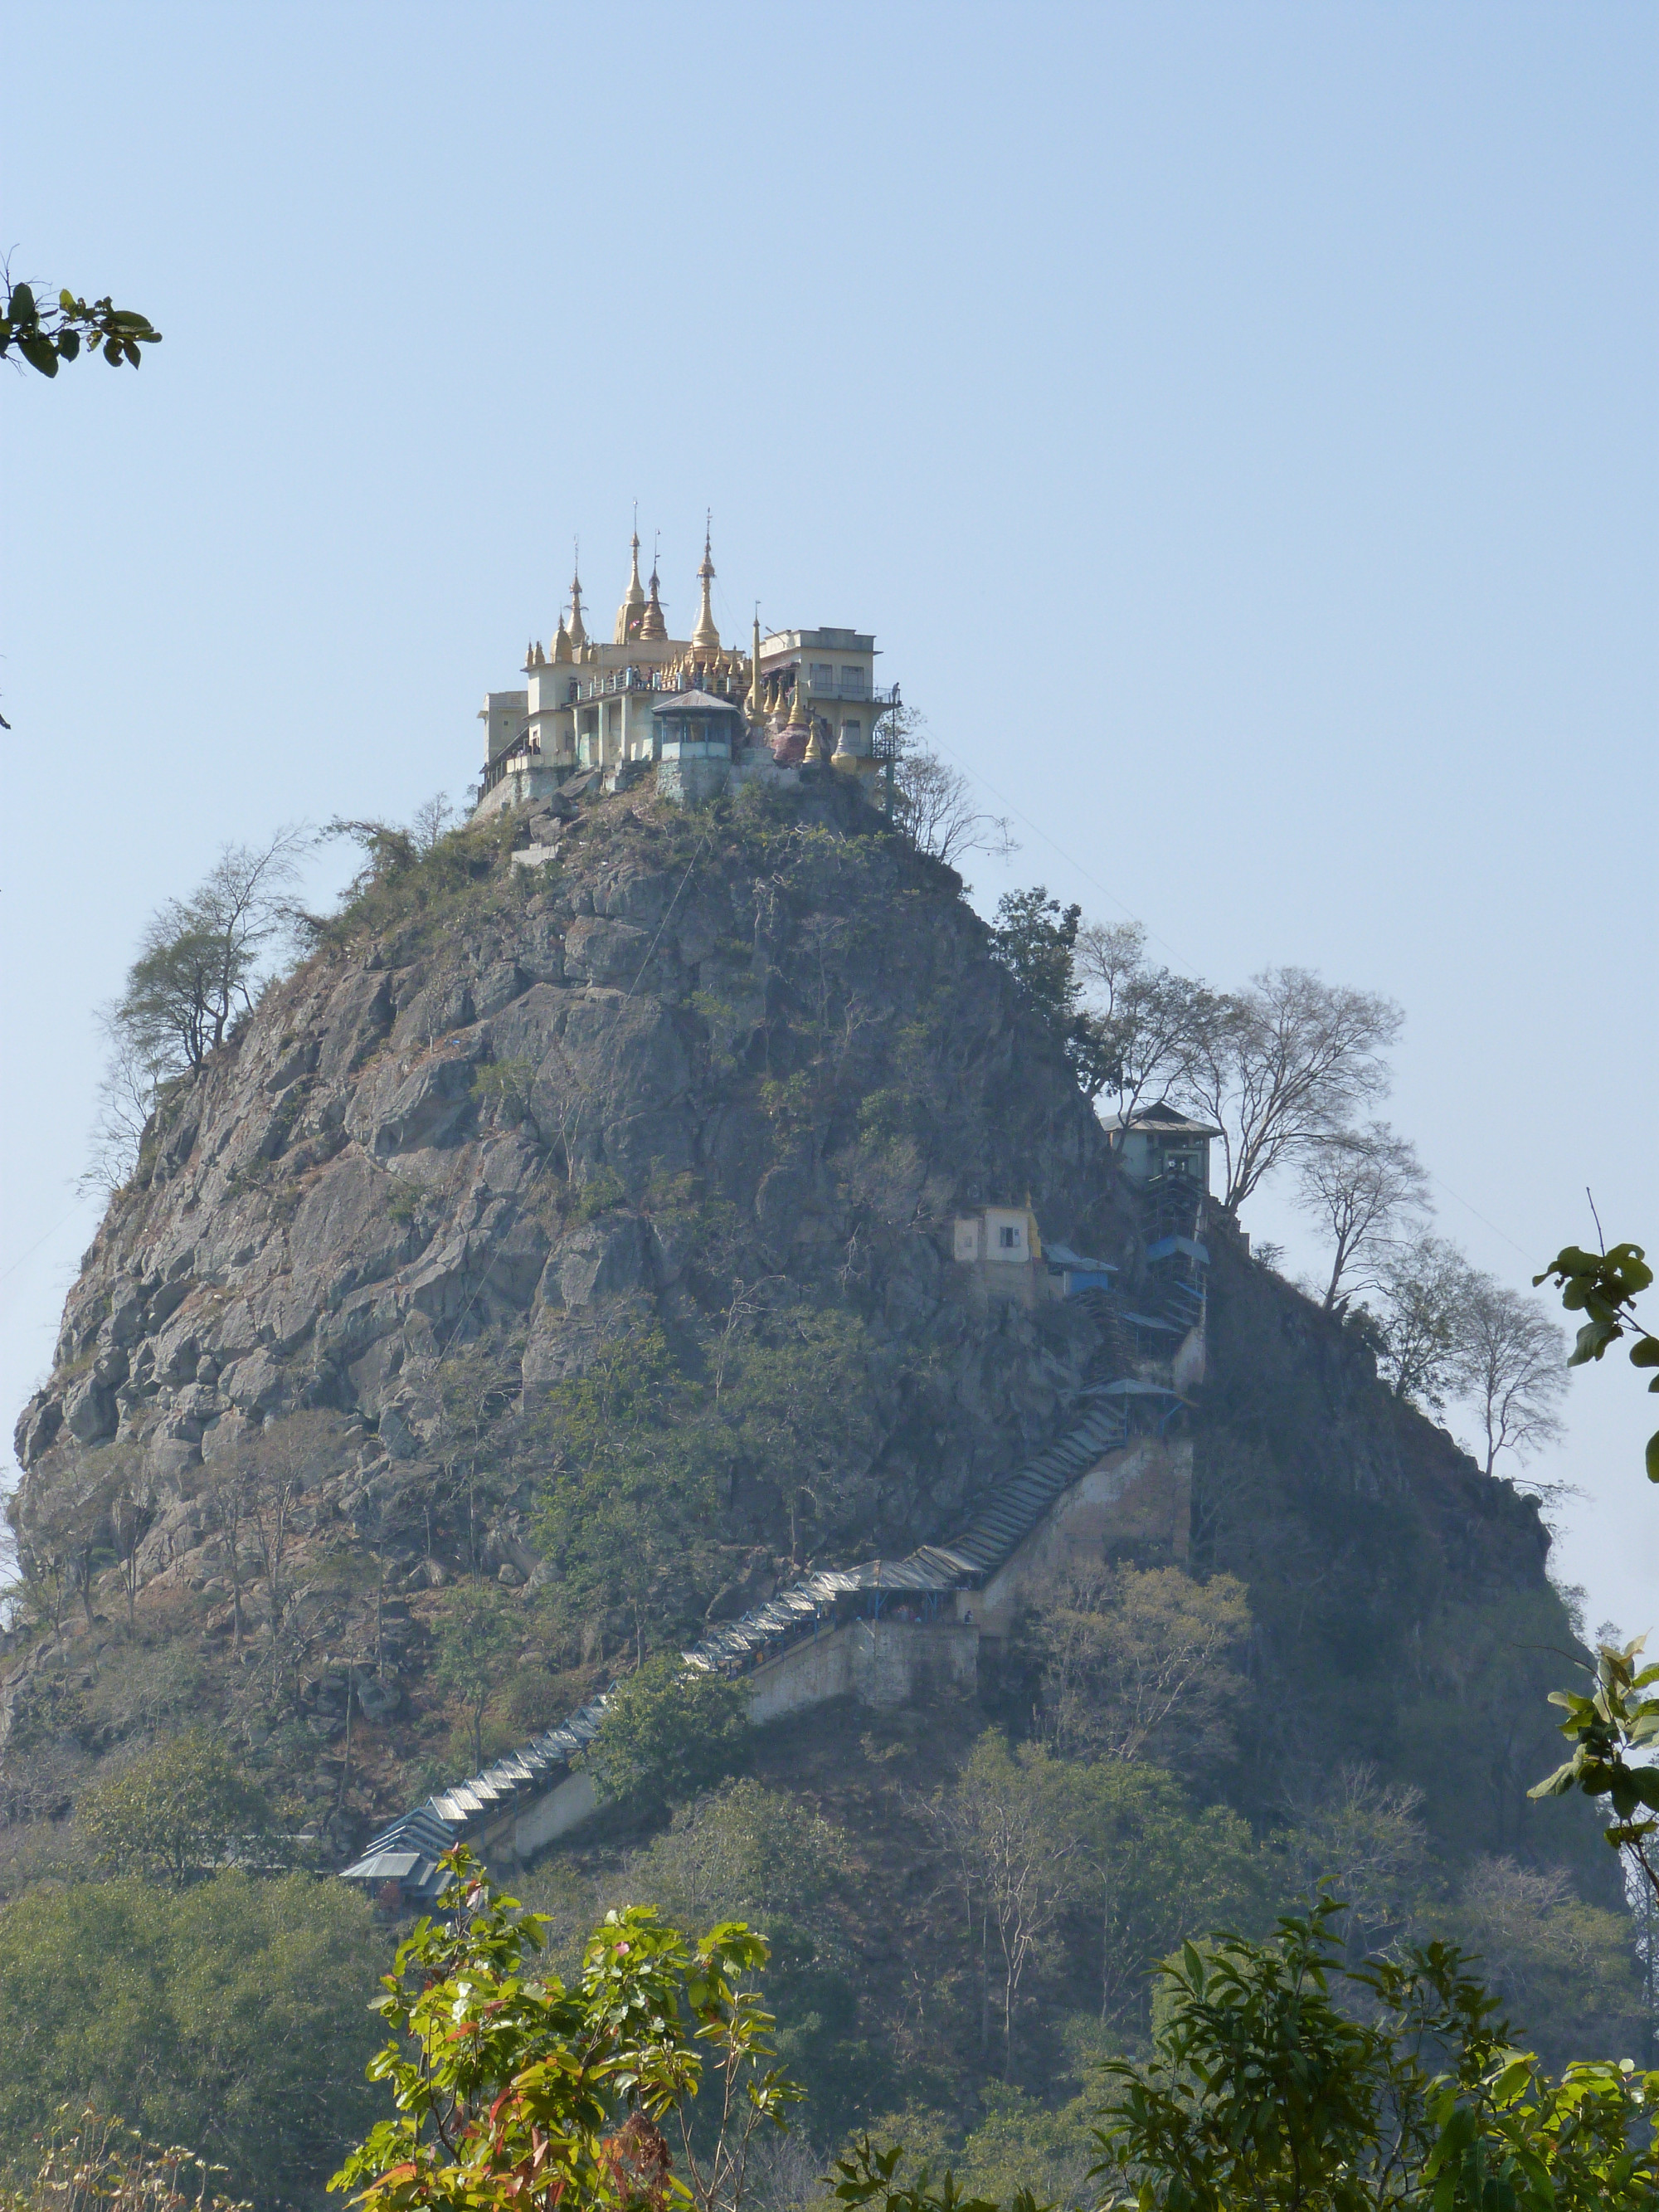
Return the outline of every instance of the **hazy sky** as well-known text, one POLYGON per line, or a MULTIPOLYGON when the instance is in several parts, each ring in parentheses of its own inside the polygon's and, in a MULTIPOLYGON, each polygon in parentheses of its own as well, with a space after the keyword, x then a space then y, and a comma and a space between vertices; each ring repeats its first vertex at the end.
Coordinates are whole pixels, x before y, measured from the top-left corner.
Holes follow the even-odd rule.
MULTIPOLYGON (((671 625, 689 625, 704 508, 713 507, 720 622, 868 627, 940 745, 1018 818, 1018 855, 971 868, 978 902, 1036 879, 1102 917, 1139 916, 1161 956, 1221 984, 1282 961, 1398 997, 1409 1014, 1390 1110, 1437 1176, 1441 1229, 1512 1284, 1592 1222, 1659 1246, 1654 940, 1656 13, 1650 5, 842 6, 839 8, 14 4, 9 15, 3 229, 15 274, 115 295, 166 333, 139 376, 96 365, 5 379, 3 1009, 3 1391, 7 1419, 47 1365, 58 1309, 95 1213, 75 1195, 99 1059, 90 1013, 116 988, 149 908, 192 884, 222 842, 337 813, 398 816, 474 775, 482 692, 516 685, 526 638, 551 635, 578 532, 593 614, 609 627, 635 499, 647 551, 659 528, 671 625)), ((1577 1484, 1556 1568, 1631 1632, 1659 1619, 1659 1500, 1641 1479, 1638 1446, 1659 1406, 1612 1364, 1574 1385, 1571 1440, 1540 1472, 1577 1484)), ((1312 1259, 1281 1201, 1268 1197, 1247 1223, 1312 1259)))

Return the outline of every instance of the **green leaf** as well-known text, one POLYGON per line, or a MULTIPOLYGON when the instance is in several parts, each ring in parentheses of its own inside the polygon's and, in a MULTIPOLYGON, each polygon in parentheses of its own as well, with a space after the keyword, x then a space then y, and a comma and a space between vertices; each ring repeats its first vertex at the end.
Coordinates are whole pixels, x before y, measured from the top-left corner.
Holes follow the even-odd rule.
POLYGON ((1646 1473, 1650 1482, 1659 1485, 1659 1431, 1656 1431, 1648 1440, 1644 1454, 1646 1473))
POLYGON ((18 349, 25 359, 41 374, 48 377, 54 377, 58 373, 58 357, 49 340, 35 335, 23 335, 18 338, 18 349))
POLYGON ((20 283, 12 289, 9 304, 10 319, 16 325, 32 325, 38 322, 38 310, 32 288, 24 283, 20 283))
POLYGON ((81 344, 80 334, 71 329, 59 331, 57 342, 58 351, 64 360, 72 361, 77 358, 81 344))
POLYGON ((1629 1354, 1631 1364, 1639 1369, 1659 1368, 1659 1337, 1644 1336, 1632 1344, 1629 1354))
POLYGON ((1609 1343, 1616 1340, 1622 1333, 1617 1322, 1594 1318, 1583 1325, 1577 1334, 1574 1350, 1568 1360, 1569 1366, 1583 1364, 1593 1359, 1600 1359, 1609 1343))

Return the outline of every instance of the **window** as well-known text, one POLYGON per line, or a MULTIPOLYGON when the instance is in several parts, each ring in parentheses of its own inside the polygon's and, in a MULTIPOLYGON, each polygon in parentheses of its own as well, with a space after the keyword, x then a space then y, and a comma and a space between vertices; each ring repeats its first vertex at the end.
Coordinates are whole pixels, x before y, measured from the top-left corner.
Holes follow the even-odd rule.
POLYGON ((1018 1229, 1012 1225, 1004 1225, 1000 1228, 999 1234, 1000 1249, 1011 1251, 1018 1247, 1018 1229))
POLYGON ((838 677, 838 690, 843 696, 861 697, 866 695, 867 685, 866 674, 862 668, 854 666, 844 666, 840 670, 838 677))
POLYGON ((835 671, 832 664, 812 664, 810 668, 809 681, 811 690, 828 692, 835 688, 835 671))

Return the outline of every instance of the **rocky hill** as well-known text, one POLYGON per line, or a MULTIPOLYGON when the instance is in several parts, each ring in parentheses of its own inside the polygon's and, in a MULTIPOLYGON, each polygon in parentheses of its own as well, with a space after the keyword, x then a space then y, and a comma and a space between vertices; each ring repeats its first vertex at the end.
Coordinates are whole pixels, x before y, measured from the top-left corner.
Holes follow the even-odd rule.
MULTIPOLYGON (((342 1849, 465 1761, 453 1698, 435 1686, 430 1635, 447 1583, 482 1572, 515 1595, 525 1640, 486 1723, 497 1745, 560 1717, 622 1649, 639 1653, 751 1605, 787 1574, 937 1539, 1070 1416, 1099 1345, 1099 1323, 1075 1305, 981 1314, 946 1293, 951 1218, 960 1209, 1029 1199, 1046 1233, 1138 1271, 1140 1238, 1101 1130, 1045 1026, 1024 1008, 951 871, 919 855, 830 774, 796 793, 685 813, 623 793, 451 836, 423 858, 370 873, 305 958, 161 1113, 68 1297, 52 1376, 18 1423, 25 1480, 11 1510, 46 1632, 13 1651, 2 1718, 14 1823, 40 1841, 91 1778, 154 1727, 213 1714, 342 1849), (229 1527, 230 1471, 259 1462, 268 1492, 229 1527), (562 1472, 576 1512, 549 1507, 549 1469, 562 1472)), ((1358 1759, 1422 1786, 1443 1849, 1566 1855, 1605 1889, 1607 1872, 1566 1816, 1522 1831, 1517 1785, 1549 1759, 1532 1644, 1566 1638, 1536 1510, 1381 1389, 1364 1350, 1222 1235, 1214 1245, 1212 1380, 1199 1415, 1194 1562, 1239 1574, 1251 1594, 1255 1699, 1229 1791, 1265 1820, 1297 1781, 1358 1759)), ((1016 1724, 1030 1696, 1014 1662, 982 1694, 1016 1724)))

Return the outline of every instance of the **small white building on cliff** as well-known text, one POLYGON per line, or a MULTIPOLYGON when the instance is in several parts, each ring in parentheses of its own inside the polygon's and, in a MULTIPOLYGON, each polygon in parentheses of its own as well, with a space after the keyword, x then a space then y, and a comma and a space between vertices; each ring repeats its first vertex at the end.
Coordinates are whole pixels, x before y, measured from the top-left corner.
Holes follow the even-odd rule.
POLYGON ((877 727, 899 702, 897 687, 878 687, 874 635, 842 629, 791 629, 762 636, 757 620, 746 649, 721 641, 710 603, 714 569, 708 535, 699 570, 700 610, 689 638, 670 637, 655 564, 647 585, 641 583, 638 533, 634 534, 629 578, 607 641, 589 635, 579 571, 550 645, 532 641, 526 653, 524 690, 488 693, 480 716, 485 726, 485 760, 477 810, 483 816, 547 795, 572 777, 596 770, 609 784, 652 774, 665 793, 693 802, 746 780, 796 781, 801 767, 821 763, 871 783, 878 769, 877 727))

